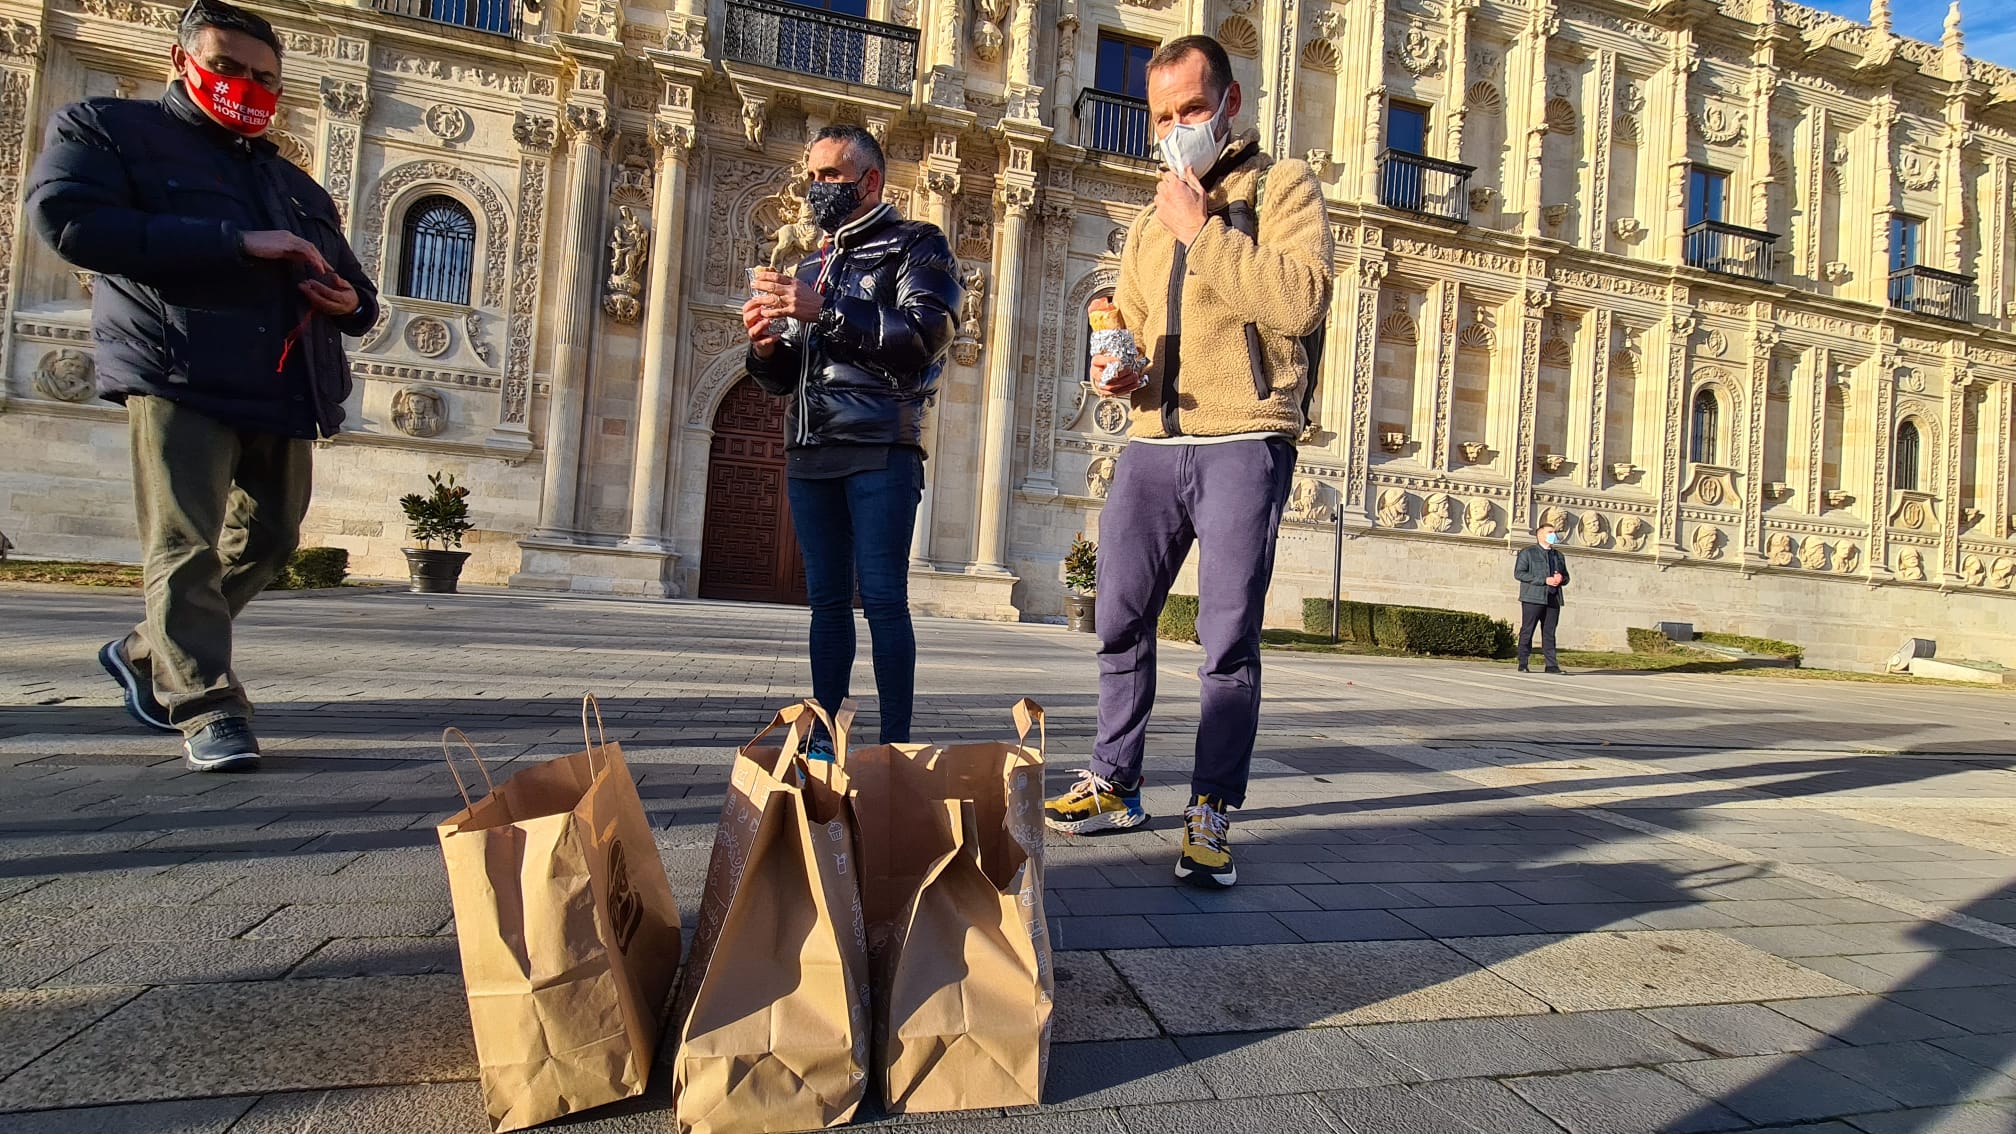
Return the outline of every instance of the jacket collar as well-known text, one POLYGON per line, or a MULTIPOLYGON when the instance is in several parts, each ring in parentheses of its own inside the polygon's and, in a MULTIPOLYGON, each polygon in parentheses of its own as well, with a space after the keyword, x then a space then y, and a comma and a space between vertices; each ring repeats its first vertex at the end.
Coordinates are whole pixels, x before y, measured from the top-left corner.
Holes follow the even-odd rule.
POLYGON ((1213 190, 1228 175, 1259 154, 1259 136, 1257 130, 1249 129, 1233 134, 1228 140, 1218 159, 1207 173, 1199 179, 1206 192, 1213 190))
POLYGON ((170 81, 161 102, 170 115, 205 132, 206 137, 221 144, 239 144, 253 154, 262 156, 277 153, 277 146, 264 135, 249 138, 229 130, 212 120, 194 101, 187 91, 182 80, 178 78, 170 81))
POLYGON ((896 209, 885 200, 863 215, 845 224, 832 235, 831 244, 838 249, 843 250, 862 244, 868 236, 897 219, 896 209))

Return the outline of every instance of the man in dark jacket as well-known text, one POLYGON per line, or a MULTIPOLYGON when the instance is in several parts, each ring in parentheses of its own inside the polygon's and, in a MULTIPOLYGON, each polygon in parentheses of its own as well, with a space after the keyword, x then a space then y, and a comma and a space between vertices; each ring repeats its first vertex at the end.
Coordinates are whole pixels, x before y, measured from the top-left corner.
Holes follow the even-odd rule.
POLYGON ((101 275, 94 290, 93 333, 100 395, 128 407, 139 531, 145 559, 146 618, 132 633, 101 648, 100 662, 123 687, 127 709, 148 727, 185 734, 185 764, 198 771, 250 769, 259 761, 249 701, 232 668, 232 620, 288 561, 310 498, 312 441, 337 432, 351 384, 339 334, 362 335, 377 318, 376 292, 344 239, 334 204, 324 190, 263 138, 282 86, 280 40, 264 18, 216 0, 197 0, 185 14, 169 58, 174 77, 161 100, 91 99, 57 111, 30 180, 27 211, 38 233, 64 260, 101 275))
POLYGON ((1556 652, 1556 631, 1563 602, 1563 589, 1570 579, 1563 554, 1557 549, 1562 539, 1554 526, 1544 524, 1536 530, 1536 542, 1521 549, 1515 559, 1514 576, 1519 581, 1522 617, 1517 656, 1519 672, 1529 672, 1529 660, 1535 628, 1541 628, 1546 673, 1561 674, 1556 652))
POLYGON ((804 563, 811 615, 810 652, 814 696, 831 712, 847 697, 856 644, 852 604, 857 585, 871 633, 882 744, 909 741, 914 689, 915 647, 907 596, 909 548, 923 484, 922 429, 955 328, 962 290, 947 239, 934 225, 903 219, 882 200, 886 162, 876 138, 858 126, 840 125, 819 130, 809 150, 807 201, 815 222, 826 235, 823 247, 791 276, 761 269, 742 312, 750 343, 747 371, 767 392, 788 398, 786 448, 789 504, 804 563))

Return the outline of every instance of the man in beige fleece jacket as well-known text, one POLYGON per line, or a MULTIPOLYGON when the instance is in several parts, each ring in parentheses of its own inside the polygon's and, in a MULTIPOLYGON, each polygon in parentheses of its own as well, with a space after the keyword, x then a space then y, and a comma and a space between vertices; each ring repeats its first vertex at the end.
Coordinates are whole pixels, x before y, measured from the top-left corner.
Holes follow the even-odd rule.
POLYGON ((1100 714, 1092 767, 1045 809, 1051 827, 1074 833, 1138 826, 1149 818, 1139 802, 1145 734, 1155 695, 1155 624, 1193 541, 1198 545, 1202 702, 1178 879, 1219 887, 1237 881, 1229 844, 1229 811, 1243 804, 1260 706, 1260 632, 1278 529, 1292 479, 1310 373, 1305 337, 1320 329, 1328 310, 1333 256, 1327 212, 1318 182, 1304 162, 1274 160, 1259 150, 1257 135, 1230 130, 1243 100, 1223 47, 1207 36, 1190 36, 1165 44, 1148 63, 1148 107, 1165 168, 1155 203, 1133 222, 1123 257, 1115 304, 1149 360, 1144 372, 1103 380, 1110 358, 1094 358, 1091 375, 1101 394, 1131 398, 1130 443, 1120 456, 1101 519, 1098 594, 1100 714))

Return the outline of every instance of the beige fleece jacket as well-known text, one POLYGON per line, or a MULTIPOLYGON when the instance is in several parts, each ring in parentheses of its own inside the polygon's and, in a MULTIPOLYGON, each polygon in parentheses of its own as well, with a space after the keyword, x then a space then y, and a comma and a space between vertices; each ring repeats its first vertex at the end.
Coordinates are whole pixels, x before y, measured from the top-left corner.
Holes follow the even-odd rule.
POLYGON ((1208 188, 1206 223, 1184 255, 1179 312, 1171 311, 1172 275, 1180 249, 1174 237, 1156 218, 1152 204, 1130 226, 1114 300, 1150 362, 1145 384, 1131 395, 1130 436, 1148 438, 1275 432, 1293 438, 1302 431, 1301 397, 1309 376, 1300 340, 1326 319, 1334 258, 1330 226, 1319 183, 1305 162, 1290 159, 1277 162, 1259 151, 1257 133, 1250 131, 1232 137, 1225 152, 1248 154, 1208 188), (1226 208, 1236 201, 1257 207, 1257 243, 1227 223, 1226 208), (1267 169, 1264 201, 1254 202, 1262 170, 1267 169))

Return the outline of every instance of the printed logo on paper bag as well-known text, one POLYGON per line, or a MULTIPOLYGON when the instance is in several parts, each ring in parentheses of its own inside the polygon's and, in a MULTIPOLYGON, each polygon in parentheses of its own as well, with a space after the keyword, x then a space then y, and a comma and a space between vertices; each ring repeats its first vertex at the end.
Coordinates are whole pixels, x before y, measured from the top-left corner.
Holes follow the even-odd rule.
POLYGON ((643 903, 631 880, 623 843, 618 841, 611 844, 609 866, 610 894, 608 906, 619 952, 627 955, 628 950, 641 926, 644 913, 643 903))

